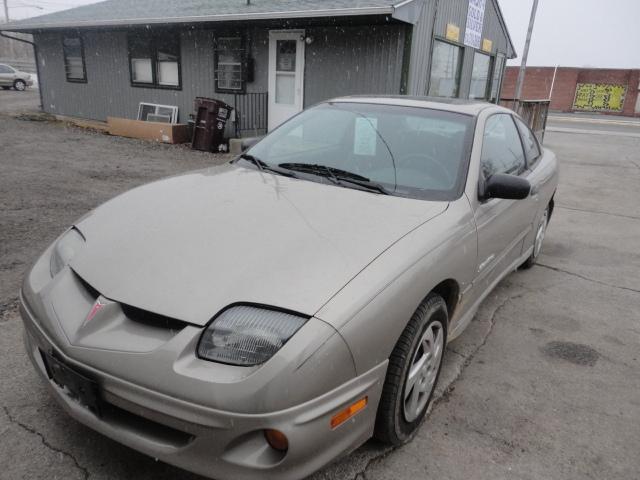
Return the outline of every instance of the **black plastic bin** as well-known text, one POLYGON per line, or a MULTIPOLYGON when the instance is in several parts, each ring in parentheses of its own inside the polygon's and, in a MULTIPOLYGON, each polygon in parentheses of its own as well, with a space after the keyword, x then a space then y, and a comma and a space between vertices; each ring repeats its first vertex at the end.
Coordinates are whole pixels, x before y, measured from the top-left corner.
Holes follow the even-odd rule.
POLYGON ((226 145, 224 139, 224 135, 226 124, 230 117, 233 108, 225 103, 219 100, 201 97, 197 97, 194 102, 195 112, 195 122, 193 130, 192 144, 192 148, 197 150, 213 152, 226 151, 226 145))

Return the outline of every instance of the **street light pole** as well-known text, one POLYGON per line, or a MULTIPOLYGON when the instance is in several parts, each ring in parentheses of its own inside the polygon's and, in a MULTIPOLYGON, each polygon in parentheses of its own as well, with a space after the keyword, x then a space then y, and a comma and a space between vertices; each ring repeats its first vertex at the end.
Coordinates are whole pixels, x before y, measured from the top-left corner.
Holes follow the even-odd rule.
POLYGON ((527 62, 531 39, 535 21, 539 0, 534 0, 533 3, 529 25, 523 54, 516 85, 516 89, 514 99, 514 106, 521 99, 526 70, 527 62))

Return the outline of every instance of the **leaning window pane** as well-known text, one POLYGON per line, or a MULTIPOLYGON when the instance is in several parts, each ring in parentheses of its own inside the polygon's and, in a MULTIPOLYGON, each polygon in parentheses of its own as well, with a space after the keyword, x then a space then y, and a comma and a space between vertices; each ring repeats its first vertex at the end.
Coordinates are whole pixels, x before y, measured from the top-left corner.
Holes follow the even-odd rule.
POLYGON ((474 60, 469 98, 474 99, 486 99, 488 91, 488 83, 490 79, 491 61, 491 57, 482 53, 476 52, 474 56, 474 60))
POLYGON ((150 58, 131 58, 131 64, 132 78, 133 82, 140 83, 153 83, 152 66, 152 62, 150 58))
POLYGON ((431 76, 428 95, 432 96, 441 97, 457 97, 459 88, 459 78, 460 60, 461 56, 459 47, 440 41, 435 41, 433 53, 431 76))

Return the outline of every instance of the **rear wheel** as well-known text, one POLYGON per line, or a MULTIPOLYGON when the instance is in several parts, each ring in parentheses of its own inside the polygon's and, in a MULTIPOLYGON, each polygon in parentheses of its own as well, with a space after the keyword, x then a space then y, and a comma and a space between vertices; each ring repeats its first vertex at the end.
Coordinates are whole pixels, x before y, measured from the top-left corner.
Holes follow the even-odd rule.
POLYGON ((440 295, 430 294, 416 311, 398 341, 390 357, 388 370, 378 410, 374 435, 379 440, 394 445, 400 445, 409 441, 424 417, 431 401, 440 372, 446 341, 448 316, 446 303, 440 295))
POLYGON ((537 263, 538 258, 541 252, 549 220, 550 209, 547 207, 543 214, 536 231, 536 235, 534 241, 533 250, 530 256, 520 267, 527 270, 537 263))
POLYGON ((4 90, 9 90, 10 88, 10 86, 2 86, 1 88, 4 90))
POLYGON ((22 80, 19 79, 14 82, 14 86, 15 90, 20 91, 24 91, 26 88, 26 83, 22 80))

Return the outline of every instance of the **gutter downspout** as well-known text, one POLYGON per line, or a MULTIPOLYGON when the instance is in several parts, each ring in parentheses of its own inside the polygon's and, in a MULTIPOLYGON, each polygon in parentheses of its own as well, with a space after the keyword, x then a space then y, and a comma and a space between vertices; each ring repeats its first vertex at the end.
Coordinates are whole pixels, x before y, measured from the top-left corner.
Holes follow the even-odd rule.
POLYGON ((8 39, 25 43, 29 44, 33 47, 36 66, 36 74, 38 78, 38 87, 40 102, 40 109, 43 110, 43 104, 44 106, 41 84, 42 86, 40 71, 37 45, 33 42, 23 39, 11 36, 7 34, 0 30, 0 36, 8 39))

